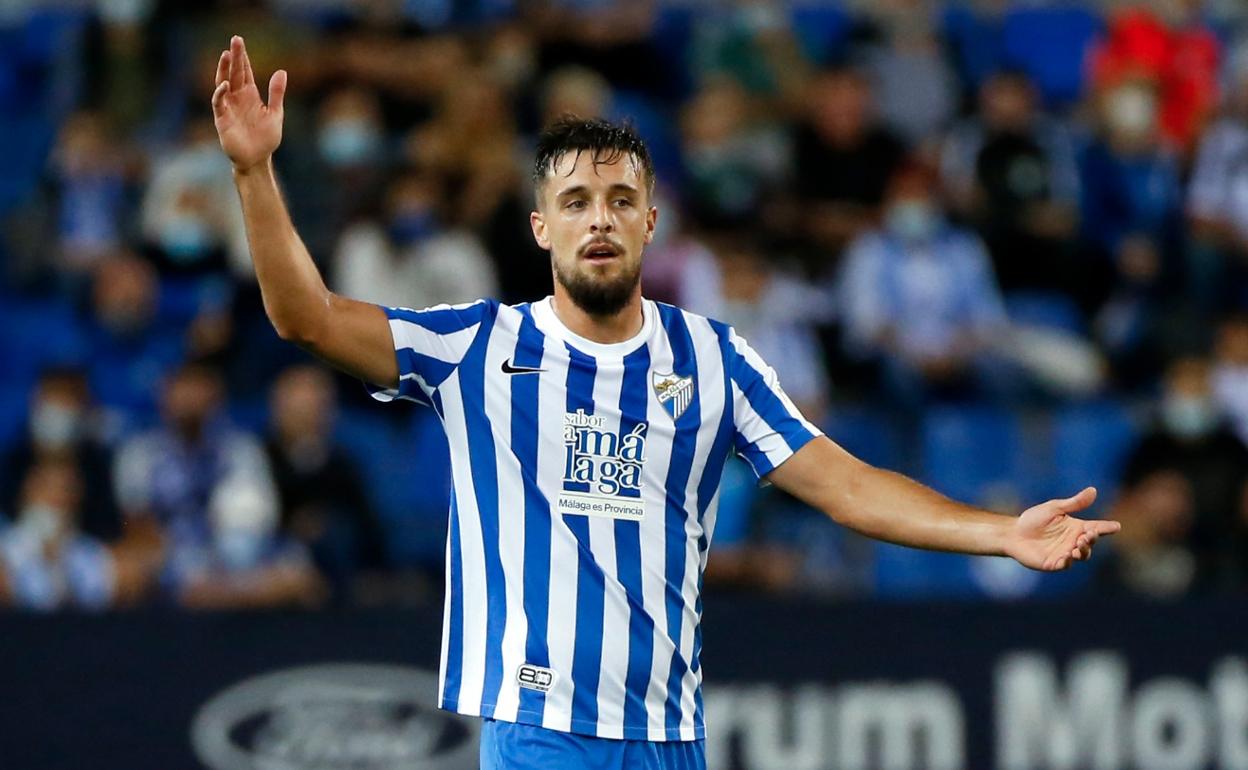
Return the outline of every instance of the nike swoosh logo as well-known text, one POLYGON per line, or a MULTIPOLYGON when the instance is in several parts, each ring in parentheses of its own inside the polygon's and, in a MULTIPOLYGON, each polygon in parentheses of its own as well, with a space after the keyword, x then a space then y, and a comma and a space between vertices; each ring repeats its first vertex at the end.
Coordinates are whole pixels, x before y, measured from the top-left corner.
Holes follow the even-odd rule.
POLYGON ((502 372, 509 375, 545 372, 546 370, 541 368, 519 367, 512 366, 510 359, 503 361, 501 366, 502 372))

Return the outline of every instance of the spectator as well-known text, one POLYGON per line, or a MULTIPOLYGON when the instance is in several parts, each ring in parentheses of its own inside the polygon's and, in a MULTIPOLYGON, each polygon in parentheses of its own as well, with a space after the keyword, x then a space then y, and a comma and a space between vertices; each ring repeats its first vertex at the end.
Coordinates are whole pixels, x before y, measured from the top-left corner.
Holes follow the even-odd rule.
POLYGON ((1117 12, 1110 21, 1107 37, 1091 57, 1091 80, 1097 88, 1112 88, 1129 79, 1147 79, 1156 90, 1158 101, 1158 126, 1161 136, 1169 147, 1185 153, 1190 147, 1216 103, 1221 46, 1214 32, 1203 23, 1201 2, 1168 3, 1175 24, 1169 25, 1150 10, 1137 7, 1117 12))
POLYGON ((888 2, 871 2, 864 5, 864 10, 870 15, 875 39, 863 52, 866 67, 875 85, 881 118, 912 147, 918 147, 938 136, 955 114, 958 103, 958 84, 952 67, 947 63, 940 40, 936 37, 935 8, 928 0, 892 0, 888 2))
POLYGON ((1217 409, 1228 417, 1230 426, 1243 444, 1248 448, 1248 315, 1237 314, 1223 320, 1218 329, 1212 373, 1212 390, 1217 409))
MULTIPOLYGON (((1176 159, 1159 144, 1157 96, 1155 90, 1145 81, 1128 81, 1105 92, 1099 102, 1101 132, 1080 158, 1084 235, 1110 257, 1121 262, 1131 242, 1143 241, 1154 254, 1155 273, 1161 270, 1160 261, 1167 247, 1172 247, 1179 210, 1179 180, 1176 159)), ((1119 263, 1120 272, 1130 269, 1119 263)))
POLYGON ((141 421, 155 413, 157 400, 156 383, 162 375, 181 360, 184 346, 181 329, 158 324, 156 316, 158 293, 157 277, 150 263, 130 254, 120 254, 101 264, 95 274, 92 296, 93 305, 88 327, 90 345, 89 372, 91 388, 114 422, 125 423, 128 419, 141 421))
POLYGON ((749 231, 735 230, 717 233, 715 253, 694 250, 685 260, 679 303, 695 312, 731 324, 776 371, 788 395, 808 419, 817 424, 825 417, 830 395, 830 386, 815 325, 830 320, 832 298, 775 268, 763 259, 749 231))
POLYGON ((331 91, 317 108, 314 134, 301 153, 292 153, 282 160, 292 182, 288 187, 292 208, 299 219, 300 229, 310 253, 319 260, 327 259, 332 252, 337 235, 354 219, 364 213, 363 208, 376 200, 384 171, 392 153, 382 116, 380 100, 376 92, 357 86, 347 86, 331 91))
POLYGON ((1119 386, 1128 390, 1141 388, 1156 376, 1161 355, 1162 315, 1174 287, 1180 218, 1180 185, 1176 158, 1159 145, 1156 92, 1144 81, 1128 81, 1104 93, 1100 101, 1101 133, 1083 153, 1080 161, 1083 196, 1081 207, 1082 236, 1110 277, 1105 283, 1107 292, 1094 303, 1100 306, 1095 321, 1097 336, 1109 355, 1119 386))
POLYGON ((316 606, 326 598, 325 586, 302 545, 281 533, 278 527, 278 512, 271 492, 250 479, 237 476, 225 480, 213 491, 208 507, 208 532, 204 536, 183 539, 172 548, 165 574, 166 584, 179 604, 190 609, 238 609, 286 606, 316 606))
POLYGON ((877 123, 873 113, 872 90, 865 76, 853 69, 833 69, 817 75, 811 83, 807 98, 808 112, 798 128, 794 145, 796 186, 802 205, 801 226, 827 259, 838 255, 843 246, 875 224, 888 182, 904 159, 906 150, 900 141, 877 123))
POLYGON ((204 274, 229 272, 242 281, 250 283, 252 274, 242 215, 232 183, 230 164, 221 153, 212 123, 206 120, 195 120, 190 124, 180 145, 166 156, 156 159, 141 209, 141 231, 148 251, 162 271, 168 274, 204 274))
POLYGON ((1041 114, 1038 93, 1024 73, 1007 71, 992 75, 979 90, 979 113, 956 126, 946 141, 941 155, 942 177, 955 209, 974 223, 984 237, 1003 290, 1043 289, 1079 292, 1088 283, 1073 253, 1078 200, 1078 174, 1071 137, 1064 125, 1041 114))
MULTIPOLYGON (((204 363, 190 362, 169 375, 161 395, 162 424, 127 441, 119 451, 115 467, 115 485, 126 525, 126 547, 153 559, 163 556, 165 589, 176 596, 205 572, 216 536, 240 520, 258 532, 270 518, 276 525, 277 511, 276 492, 263 447, 255 437, 231 426, 224 415, 223 388, 219 372, 204 363)), ((222 548, 234 547, 222 540, 222 548)))
POLYGON ((1159 468, 1127 482, 1107 516, 1123 523, 1119 536, 1097 562, 1095 585, 1100 592, 1111 594, 1127 593, 1155 599, 1174 599, 1190 594, 1197 587, 1199 562, 1187 542, 1195 514, 1194 490, 1189 479, 1184 474, 1171 469, 1159 468))
POLYGON ((550 73, 543 82, 541 100, 541 125, 544 126, 554 122, 564 115, 569 114, 585 117, 612 117, 614 95, 609 82, 600 74, 587 68, 575 66, 567 66, 550 73))
POLYGON ((1197 559, 1201 572, 1198 578, 1202 585, 1223 585, 1234 579, 1231 569, 1236 557, 1229 534, 1237 530, 1248 501, 1248 452, 1224 423, 1215 402, 1210 379, 1210 362, 1204 358, 1184 357, 1173 362, 1167 369, 1157 422, 1128 458, 1126 466, 1127 486, 1159 470, 1179 474, 1191 488, 1191 527, 1187 542, 1197 559))
POLYGON ((102 542, 81 531, 79 520, 84 492, 82 480, 72 459, 68 457, 51 457, 37 460, 29 469, 22 482, 14 523, 0 528, 0 604, 45 611, 68 607, 97 610, 134 600, 145 588, 145 573, 115 556, 102 542))
POLYGON ((526 5, 528 23, 540 43, 540 66, 544 73, 572 63, 597 70, 618 86, 661 96, 668 95, 675 82, 664 65, 674 65, 661 49, 656 48, 653 36, 658 16, 658 4, 650 0, 623 3, 598 0, 542 0, 526 5))
POLYGON ((281 531, 307 548, 320 572, 327 577, 339 599, 346 598, 353 577, 362 570, 375 570, 386 565, 380 526, 366 496, 360 469, 346 451, 332 439, 332 431, 335 420, 335 397, 332 380, 325 370, 306 364, 285 370, 273 387, 271 399, 272 426, 266 446, 281 502, 281 531))
POLYGON ((467 231, 451 227, 443 221, 439 208, 443 189, 438 178, 428 171, 410 170, 397 177, 387 191, 385 205, 385 225, 370 221, 361 222, 347 229, 342 235, 335 259, 337 291, 354 298, 390 306, 425 307, 445 303, 456 303, 498 295, 497 282, 493 266, 476 236, 467 231))
POLYGON ((55 267, 76 284, 86 284, 86 278, 96 264, 122 247, 127 233, 131 173, 123 147, 110 130, 103 115, 84 111, 73 115, 63 126, 51 159, 50 182, 54 189, 56 202, 55 219, 55 267))
POLYGON ((787 5, 757 0, 707 7, 693 19, 688 56, 695 85, 701 85, 728 78, 755 97, 776 96, 781 104, 794 102, 799 99, 802 85, 809 75, 810 62, 804 57, 794 33, 792 11, 787 5))
POLYGON ((120 535, 120 522, 111 479, 112 451, 99 437, 99 417, 92 403, 84 372, 75 368, 51 368, 41 374, 31 399, 27 432, 18 445, 8 453, 0 470, 0 511, 16 511, 22 483, 36 465, 46 460, 63 460, 73 465, 82 488, 79 522, 84 534, 105 541, 115 540, 120 535))
POLYGON ((739 223, 754 216, 772 192, 778 188, 790 162, 788 143, 777 125, 758 120, 747 94, 739 85, 727 80, 710 83, 690 99, 682 111, 683 157, 686 174, 685 193, 690 213, 705 225, 739 223))
POLYGON ((883 365, 886 384, 895 397, 915 408, 931 393, 998 392, 1003 386, 998 370, 1000 365, 991 352, 995 339, 1005 330, 1006 316, 987 253, 977 235, 953 226, 945 219, 936 197, 934 173, 919 164, 903 167, 889 187, 883 226, 867 232, 850 245, 838 287, 847 348, 858 357, 877 359, 883 365))
POLYGON ((1248 276, 1243 266, 1248 254, 1248 165, 1241 160, 1248 156, 1248 45, 1244 45, 1229 61, 1223 112, 1204 133, 1199 143, 1188 191, 1187 212, 1192 234, 1188 254, 1189 279, 1187 287, 1201 303, 1214 307, 1225 307, 1233 303, 1242 306, 1248 295, 1248 276))

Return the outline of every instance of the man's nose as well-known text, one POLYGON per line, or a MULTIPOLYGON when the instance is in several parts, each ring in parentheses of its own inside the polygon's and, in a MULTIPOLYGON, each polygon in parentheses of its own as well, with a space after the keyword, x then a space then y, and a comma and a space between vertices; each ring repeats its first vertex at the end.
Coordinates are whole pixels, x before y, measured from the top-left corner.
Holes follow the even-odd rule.
POLYGON ((613 231, 614 227, 610 214, 609 206, 605 202, 594 206, 593 217, 591 223, 591 232, 601 232, 608 233, 613 231))

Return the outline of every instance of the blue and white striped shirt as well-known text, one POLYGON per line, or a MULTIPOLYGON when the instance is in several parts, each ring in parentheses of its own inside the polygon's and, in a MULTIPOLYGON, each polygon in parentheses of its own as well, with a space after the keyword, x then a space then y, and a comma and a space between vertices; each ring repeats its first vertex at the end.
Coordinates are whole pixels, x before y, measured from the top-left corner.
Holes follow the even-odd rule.
POLYGON ((700 664, 701 581, 714 524, 721 473, 730 451, 738 451, 762 477, 819 433, 786 398, 773 372, 729 326, 647 299, 642 330, 629 341, 602 345, 575 335, 557 319, 548 300, 511 307, 490 301, 422 310, 387 309, 401 376, 399 389, 373 393, 379 400, 409 399, 435 408, 448 434, 453 470, 440 679, 440 705, 448 710, 599 737, 660 741, 701 739, 704 735, 700 664))

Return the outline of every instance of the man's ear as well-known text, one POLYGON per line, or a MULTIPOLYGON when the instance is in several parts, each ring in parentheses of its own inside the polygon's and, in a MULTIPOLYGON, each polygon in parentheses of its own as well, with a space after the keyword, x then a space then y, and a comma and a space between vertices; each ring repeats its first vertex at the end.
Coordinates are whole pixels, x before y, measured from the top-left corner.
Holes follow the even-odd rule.
POLYGON ((652 242, 657 224, 658 212, 657 207, 651 206, 647 212, 646 219, 646 229, 644 237, 644 243, 648 244, 652 242))
POLYGON ((543 249, 548 251, 552 248, 547 234, 544 216, 540 211, 535 210, 530 213, 530 223, 533 235, 537 244, 543 249))

